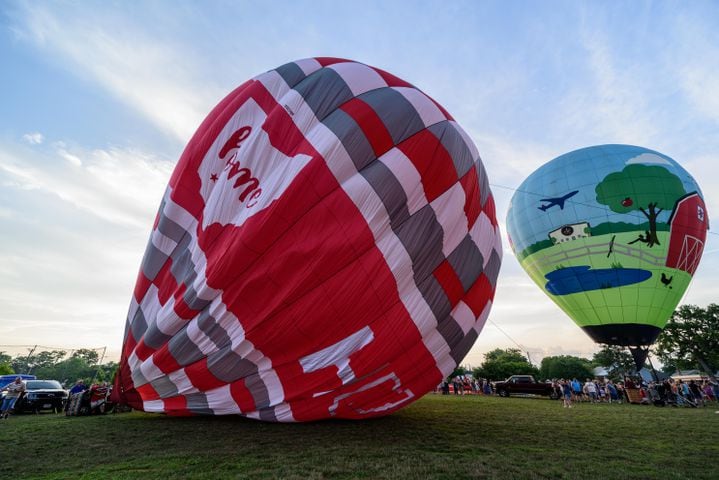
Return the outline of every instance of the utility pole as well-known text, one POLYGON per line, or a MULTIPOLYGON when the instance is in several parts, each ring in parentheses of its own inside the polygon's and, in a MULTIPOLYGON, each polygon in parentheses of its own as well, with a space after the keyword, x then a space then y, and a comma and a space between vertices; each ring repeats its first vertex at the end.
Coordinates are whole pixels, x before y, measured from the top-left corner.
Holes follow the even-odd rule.
POLYGON ((29 352, 29 353, 26 359, 26 374, 30 374, 31 370, 32 370, 29 363, 32 355, 37 348, 38 345, 35 345, 29 352))

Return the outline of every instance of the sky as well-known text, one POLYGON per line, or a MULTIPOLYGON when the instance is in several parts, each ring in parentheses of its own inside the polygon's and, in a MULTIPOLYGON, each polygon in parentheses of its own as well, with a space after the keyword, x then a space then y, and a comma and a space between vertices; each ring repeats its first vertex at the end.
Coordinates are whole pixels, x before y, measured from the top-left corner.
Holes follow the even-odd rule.
MULTIPOLYGON (((313 56, 344 57, 382 68, 414 84, 443 105, 465 129, 476 144, 489 176, 504 237, 505 252, 492 314, 464 364, 479 365, 487 350, 520 346, 536 364, 546 355, 591 355, 599 348, 530 280, 511 253, 503 224, 513 191, 535 169, 559 155, 587 146, 612 143, 639 145, 664 153, 682 164, 702 187, 710 218, 719 210, 719 177, 715 170, 719 141, 719 4, 711 1, 613 2, 553 1, 363 1, 142 1, 22 2, 0 1, 0 317, 0 352, 25 353, 27 344, 69 349, 107 347, 108 359, 118 359, 132 289, 161 197, 178 157, 197 126, 216 103, 243 81, 287 62, 313 56)), ((710 232, 703 260, 682 302, 704 306, 718 300, 715 285, 719 284, 719 235, 710 232)))

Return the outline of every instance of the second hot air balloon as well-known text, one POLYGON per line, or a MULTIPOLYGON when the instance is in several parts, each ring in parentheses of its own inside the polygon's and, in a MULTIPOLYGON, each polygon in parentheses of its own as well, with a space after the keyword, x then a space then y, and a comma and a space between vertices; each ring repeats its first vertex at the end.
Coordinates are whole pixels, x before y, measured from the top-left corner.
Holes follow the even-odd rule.
POLYGON ((708 216, 700 188, 688 172, 668 156, 642 147, 625 145, 601 145, 570 152, 547 163, 531 174, 521 185, 513 197, 507 218, 507 228, 512 248, 521 265, 538 285, 597 343, 630 346, 638 365, 644 364, 647 346, 654 342, 685 292, 700 261, 708 227, 708 216))

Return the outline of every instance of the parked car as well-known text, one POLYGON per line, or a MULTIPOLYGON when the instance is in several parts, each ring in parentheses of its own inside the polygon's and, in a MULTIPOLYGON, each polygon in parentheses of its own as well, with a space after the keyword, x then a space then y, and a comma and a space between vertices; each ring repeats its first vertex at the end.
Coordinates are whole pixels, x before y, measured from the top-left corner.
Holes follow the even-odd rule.
POLYGON ((54 380, 24 380, 26 391, 16 403, 14 410, 17 412, 24 412, 29 411, 37 413, 44 410, 52 410, 56 412, 62 412, 69 393, 64 389, 58 381, 54 380))
POLYGON ((495 389, 498 395, 505 397, 515 394, 530 394, 548 396, 552 399, 558 399, 558 394, 550 383, 540 382, 536 382, 533 376, 529 375, 513 375, 503 382, 495 382, 495 389))

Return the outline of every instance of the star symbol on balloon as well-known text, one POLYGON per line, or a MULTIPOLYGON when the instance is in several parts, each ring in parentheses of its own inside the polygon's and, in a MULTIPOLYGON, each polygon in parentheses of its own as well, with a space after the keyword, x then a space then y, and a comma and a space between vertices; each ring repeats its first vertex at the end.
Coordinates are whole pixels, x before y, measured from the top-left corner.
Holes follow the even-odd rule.
POLYGON ((212 182, 216 182, 218 179, 218 175, 216 173, 212 173, 210 179, 212 182))

